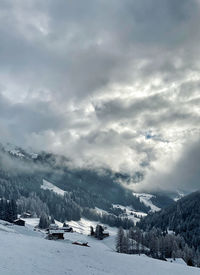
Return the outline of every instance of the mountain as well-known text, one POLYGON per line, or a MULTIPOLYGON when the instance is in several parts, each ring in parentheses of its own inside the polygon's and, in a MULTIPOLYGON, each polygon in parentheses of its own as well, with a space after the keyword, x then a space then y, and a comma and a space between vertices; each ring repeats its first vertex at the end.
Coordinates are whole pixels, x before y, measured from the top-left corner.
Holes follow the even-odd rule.
POLYGON ((163 208, 164 208, 172 204, 174 201, 171 197, 165 194, 161 193, 151 193, 153 194, 145 193, 133 193, 134 195, 135 196, 139 198, 141 202, 143 202, 146 206, 150 208, 150 212, 156 212, 163 208))
POLYGON ((149 230, 153 228, 159 228, 164 231, 168 230, 175 232, 175 234, 183 237, 186 242, 190 247, 194 247, 196 249, 200 247, 200 190, 184 197, 176 202, 175 202, 170 206, 156 213, 150 214, 141 220, 137 225, 144 230, 149 230))
POLYGON ((138 197, 133 195, 132 191, 125 188, 120 183, 117 176, 109 170, 103 169, 99 170, 89 169, 78 169, 71 167, 70 160, 62 156, 56 155, 50 153, 44 152, 37 153, 29 152, 19 147, 14 146, 10 144, 0 145, 0 197, 9 200, 14 199, 17 203, 19 214, 29 210, 39 216, 44 212, 60 221, 71 220, 78 220, 83 216, 90 219, 104 221, 114 226, 130 227, 134 223, 126 218, 125 211, 113 205, 129 206, 134 211, 139 211, 144 213, 148 213, 150 208, 141 201, 138 197), (96 207, 105 211, 103 214, 96 211, 96 207), (50 187, 44 189, 44 182, 50 187), (54 190, 60 190, 60 193, 54 190))

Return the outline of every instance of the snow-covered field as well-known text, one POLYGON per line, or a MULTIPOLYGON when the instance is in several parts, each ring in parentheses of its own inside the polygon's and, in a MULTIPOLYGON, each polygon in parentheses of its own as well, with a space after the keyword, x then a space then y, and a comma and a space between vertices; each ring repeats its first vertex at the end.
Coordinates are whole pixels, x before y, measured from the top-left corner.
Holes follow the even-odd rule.
MULTIPOLYGON (((152 259, 145 256, 118 254, 110 247, 110 243, 114 241, 114 236, 103 241, 99 241, 84 234, 76 233, 65 233, 65 240, 57 241, 52 241, 44 239, 44 234, 40 232, 34 231, 32 226, 24 227, 9 225, 5 225, 5 222, 0 222, 0 241, 1 245, 0 254, 0 274, 5 275, 69 275, 101 275, 105 274, 128 275, 132 274, 141 275, 194 275, 200 274, 200 269, 185 266, 180 264, 170 263, 152 259), (72 241, 88 242, 91 247, 83 247, 72 244, 72 241)), ((85 221, 82 222, 86 225, 85 221)))
POLYGON ((143 202, 146 206, 150 207, 152 212, 155 212, 160 210, 160 208, 159 208, 153 204, 151 200, 154 196, 155 195, 144 193, 133 193, 133 195, 139 198, 141 202, 143 202))
POLYGON ((177 263, 183 265, 187 265, 183 259, 181 258, 175 258, 177 259, 170 258, 165 259, 167 260, 167 262, 173 263, 177 263))
POLYGON ((129 206, 124 206, 117 204, 113 204, 114 209, 115 208, 119 208, 125 212, 125 214, 121 214, 120 216, 121 218, 125 217, 133 221, 135 225, 139 220, 140 222, 140 218, 146 216, 147 214, 143 212, 140 212, 133 210, 133 208, 129 206))
POLYGON ((65 191, 56 186, 48 181, 43 179, 43 185, 42 183, 41 188, 45 190, 49 190, 58 194, 59 195, 64 196, 65 192, 65 191))

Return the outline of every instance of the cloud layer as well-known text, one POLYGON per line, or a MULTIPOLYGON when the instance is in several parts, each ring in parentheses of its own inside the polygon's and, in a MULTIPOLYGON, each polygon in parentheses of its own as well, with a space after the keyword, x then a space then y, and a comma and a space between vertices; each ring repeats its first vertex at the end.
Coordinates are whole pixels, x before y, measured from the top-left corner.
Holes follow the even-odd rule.
POLYGON ((143 188, 150 189, 159 187, 163 189, 181 188, 190 190, 198 188, 200 174, 192 170, 195 165, 190 166, 185 164, 196 176, 191 187, 189 181, 182 181, 177 175, 182 173, 178 166, 183 159, 192 157, 187 148, 198 147, 200 124, 200 70, 199 55, 200 31, 197 27, 199 22, 200 8, 199 0, 182 1, 176 0, 125 1, 115 0, 57 1, 21 0, 15 1, 8 0, 0 2, 0 124, 1 140, 11 142, 38 150, 43 149, 64 154, 72 159, 74 165, 83 166, 109 167, 116 171, 121 171, 133 174, 138 170, 145 174, 145 182, 136 186, 138 190, 143 188), (161 172, 169 161, 172 165, 170 169, 176 179, 172 186, 169 175, 161 172), (157 173, 162 176, 155 179, 152 173, 157 173))

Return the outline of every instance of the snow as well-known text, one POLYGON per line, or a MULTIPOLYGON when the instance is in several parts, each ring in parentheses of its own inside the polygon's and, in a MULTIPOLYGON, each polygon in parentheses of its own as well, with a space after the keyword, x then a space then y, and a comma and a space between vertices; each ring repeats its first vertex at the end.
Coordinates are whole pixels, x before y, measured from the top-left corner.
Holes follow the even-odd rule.
POLYGON ((54 230, 49 230, 49 233, 52 234, 58 233, 58 234, 62 233, 60 234, 64 233, 64 229, 58 229, 54 230))
POLYGON ((38 225, 39 223, 39 218, 23 218, 23 219, 25 222, 25 224, 31 226, 29 227, 34 227, 38 225))
MULTIPOLYGON (((93 226, 94 230, 95 229, 97 224, 99 224, 99 222, 91 221, 87 219, 83 218, 81 218, 80 221, 69 221, 65 222, 74 229, 73 230, 77 232, 82 234, 89 235, 90 233, 90 226, 93 226)), ((100 223, 105 227, 106 227, 109 232, 111 236, 116 235, 117 229, 116 227, 111 227, 107 225, 100 223)))
POLYGON ((110 214, 108 212, 104 210, 97 207, 95 207, 96 212, 101 215, 106 214, 110 214))
POLYGON ((15 149, 10 151, 9 150, 10 154, 17 156, 21 158, 24 158, 25 157, 24 154, 23 154, 18 150, 15 149))
POLYGON ((37 159, 38 155, 37 153, 32 153, 30 154, 32 158, 33 159, 37 159))
POLYGON ((140 218, 146 216, 147 214, 143 212, 140 212, 133 210, 134 209, 130 206, 124 206, 117 204, 113 204, 113 208, 119 208, 125 212, 125 214, 122 214, 118 216, 121 218, 125 217, 133 221, 135 225, 139 220, 140 222, 140 218))
POLYGON ((32 231, 28 228, 24 227, 0 224, 5 227, 4 231, 0 231, 0 241, 1 245, 0 256, 0 274, 9 275, 19 275, 23 274, 30 275, 53 275, 57 274, 62 275, 86 275, 90 274, 97 275, 103 275, 107 274, 114 275, 126 275, 130 274, 147 275, 195 275, 200 274, 200 269, 190 267, 174 263, 174 264, 149 258, 145 256, 118 254, 108 247, 106 243, 85 235, 77 233, 65 233, 65 240, 54 241, 46 240, 40 233, 32 231), (91 247, 84 247, 71 244, 74 241, 87 242, 91 247), (13 232, 10 232, 10 228, 13 228, 13 232))
POLYGON ((43 179, 43 185, 42 183, 41 188, 45 190, 49 190, 53 192, 54 192, 59 195, 64 196, 65 192, 65 191, 56 186, 48 181, 43 179))
POLYGON ((183 259, 181 258, 174 258, 176 259, 170 258, 165 259, 167 260, 167 262, 179 264, 187 266, 185 265, 187 265, 183 259))
POLYGON ((150 207, 152 212, 155 212, 160 210, 160 208, 159 208, 152 203, 151 199, 156 196, 153 196, 155 195, 144 193, 133 193, 133 195, 139 198, 141 202, 143 202, 146 206, 150 207))
POLYGON ((175 196, 174 201, 177 201, 184 197, 184 193, 183 193, 179 191, 178 192, 178 193, 176 197, 175 196))

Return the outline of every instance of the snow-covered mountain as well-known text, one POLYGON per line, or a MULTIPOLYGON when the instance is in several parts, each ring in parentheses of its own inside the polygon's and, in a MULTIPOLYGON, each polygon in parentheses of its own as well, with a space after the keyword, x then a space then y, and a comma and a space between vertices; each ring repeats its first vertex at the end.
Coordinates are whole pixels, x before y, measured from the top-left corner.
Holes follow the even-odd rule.
POLYGON ((152 212, 155 212, 160 210, 159 206, 158 208, 154 203, 153 205, 152 198, 155 198, 155 195, 144 193, 132 193, 139 198, 141 202, 143 202, 146 206, 150 207, 150 208, 152 212))
POLYGON ((9 143, 5 143, 7 144, 0 144, 0 148, 5 152, 9 153, 12 157, 13 156, 23 159, 28 159, 26 160, 31 159, 29 160, 34 159, 32 160, 36 159, 37 159, 38 155, 38 153, 35 153, 29 150, 29 152, 18 146, 14 146, 16 145, 9 143))

